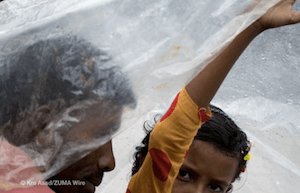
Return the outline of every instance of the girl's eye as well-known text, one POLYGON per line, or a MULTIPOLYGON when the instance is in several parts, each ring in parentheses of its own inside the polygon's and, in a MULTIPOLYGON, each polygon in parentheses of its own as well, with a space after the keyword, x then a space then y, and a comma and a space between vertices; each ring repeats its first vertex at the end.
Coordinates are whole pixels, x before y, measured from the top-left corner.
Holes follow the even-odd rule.
POLYGON ((216 184, 210 184, 209 187, 212 191, 212 192, 219 193, 224 193, 224 191, 222 187, 220 185, 216 184))
POLYGON ((180 169, 180 170, 178 174, 177 179, 182 180, 180 181, 188 182, 192 181, 192 175, 187 171, 183 169, 180 169))

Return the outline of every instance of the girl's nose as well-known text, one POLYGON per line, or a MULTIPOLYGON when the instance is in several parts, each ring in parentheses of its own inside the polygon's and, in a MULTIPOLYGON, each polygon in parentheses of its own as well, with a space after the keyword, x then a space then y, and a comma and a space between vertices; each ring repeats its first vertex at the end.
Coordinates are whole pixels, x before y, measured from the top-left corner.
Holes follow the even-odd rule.
POLYGON ((195 193, 206 193, 205 190, 205 185, 201 183, 200 182, 196 188, 196 189, 195 193))
POLYGON ((111 140, 102 146, 101 147, 101 152, 102 152, 98 159, 98 167, 103 171, 110 171, 114 169, 115 167, 115 159, 113 153, 112 144, 111 140))

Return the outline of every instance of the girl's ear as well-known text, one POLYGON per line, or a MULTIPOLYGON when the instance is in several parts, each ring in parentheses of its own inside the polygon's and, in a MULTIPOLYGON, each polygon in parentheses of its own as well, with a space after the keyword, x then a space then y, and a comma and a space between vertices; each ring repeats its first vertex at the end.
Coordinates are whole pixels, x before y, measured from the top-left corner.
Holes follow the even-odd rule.
POLYGON ((43 105, 36 109, 35 111, 31 112, 27 112, 23 113, 26 114, 20 121, 14 124, 13 123, 9 123, 4 129, 4 133, 3 133, 6 139, 11 143, 17 146, 18 146, 29 143, 33 140, 37 134, 45 128, 50 121, 51 117, 51 112, 50 108, 46 105, 43 105))
POLYGON ((226 191, 226 193, 232 193, 233 189, 233 185, 231 183, 226 191))

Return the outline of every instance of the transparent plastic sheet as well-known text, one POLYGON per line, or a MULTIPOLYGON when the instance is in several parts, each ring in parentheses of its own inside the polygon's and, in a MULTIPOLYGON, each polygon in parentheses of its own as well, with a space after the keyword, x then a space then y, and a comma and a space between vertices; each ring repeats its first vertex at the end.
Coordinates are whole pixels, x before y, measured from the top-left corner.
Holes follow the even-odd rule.
MULTIPOLYGON (((119 185, 121 180, 125 187, 129 175, 130 159, 133 154, 133 148, 124 152, 124 144, 133 147, 143 137, 142 124, 143 120, 152 119, 157 112, 164 112, 174 94, 240 31, 261 15, 269 7, 278 1, 249 0, 242 3, 234 0, 222 1, 164 1, 98 1, 74 2, 44 1, 40 2, 24 1, 7 2, 1 10, 0 42, 1 61, 0 68, 4 69, 3 62, 12 53, 18 53, 28 46, 40 40, 66 36, 84 38, 109 56, 107 61, 101 66, 105 69, 117 65, 128 78, 138 103, 135 109, 129 108, 124 110, 118 136, 114 140, 117 165, 115 172, 108 176, 100 187, 99 192, 124 191, 124 187, 119 185)), ((299 49, 299 25, 287 30, 286 28, 271 32, 267 35, 259 37, 244 55, 219 92, 214 102, 229 112, 238 123, 245 128, 256 145, 253 149, 254 156, 247 173, 247 184, 239 191, 250 192, 275 192, 287 190, 295 192, 299 175, 299 160, 296 140, 299 135, 299 123, 297 119, 299 112, 299 92, 297 78, 299 71, 297 64, 299 49), (273 41, 267 48, 263 41, 273 41), (281 67, 285 63, 290 63, 283 71, 281 67), (293 40, 287 41, 286 34, 293 40), (278 109, 269 109, 278 105, 278 109), (289 148, 290 152, 286 152, 284 148, 289 148), (241 106, 246 108, 236 110, 241 106), (290 188, 291 183, 295 189, 290 188), (275 58, 274 53, 279 53, 275 58), (270 73, 270 67, 274 72, 270 73), (265 186, 260 184, 266 182, 265 186)), ((53 136, 55 148, 49 148, 41 152, 35 152, 34 143, 28 143, 22 147, 45 172, 44 177, 48 177, 70 164, 68 157, 76 155, 78 159, 110 139, 112 135, 102 135, 87 143, 69 143, 61 142, 66 136, 53 136), (46 164, 58 157, 55 162, 46 164)), ((65 110, 57 116, 56 123, 69 122, 78 123, 86 116, 73 117, 60 116, 83 104, 80 103, 65 110)), ((88 99, 84 104, 95 102, 88 99)), ((0 75, 7 73, 1 69, 0 75)), ((54 130, 49 126, 49 133, 54 130)))

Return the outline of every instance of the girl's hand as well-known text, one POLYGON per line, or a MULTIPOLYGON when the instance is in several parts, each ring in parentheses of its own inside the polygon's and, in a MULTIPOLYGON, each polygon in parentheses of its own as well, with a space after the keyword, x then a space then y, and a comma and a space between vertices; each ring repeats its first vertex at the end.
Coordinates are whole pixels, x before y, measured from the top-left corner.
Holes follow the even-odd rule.
POLYGON ((298 23, 300 22, 300 12, 298 11, 293 10, 293 6, 296 0, 281 0, 281 1, 271 8, 259 19, 257 21, 261 26, 263 30, 269 29, 270 28, 274 28, 286 25, 298 23))

